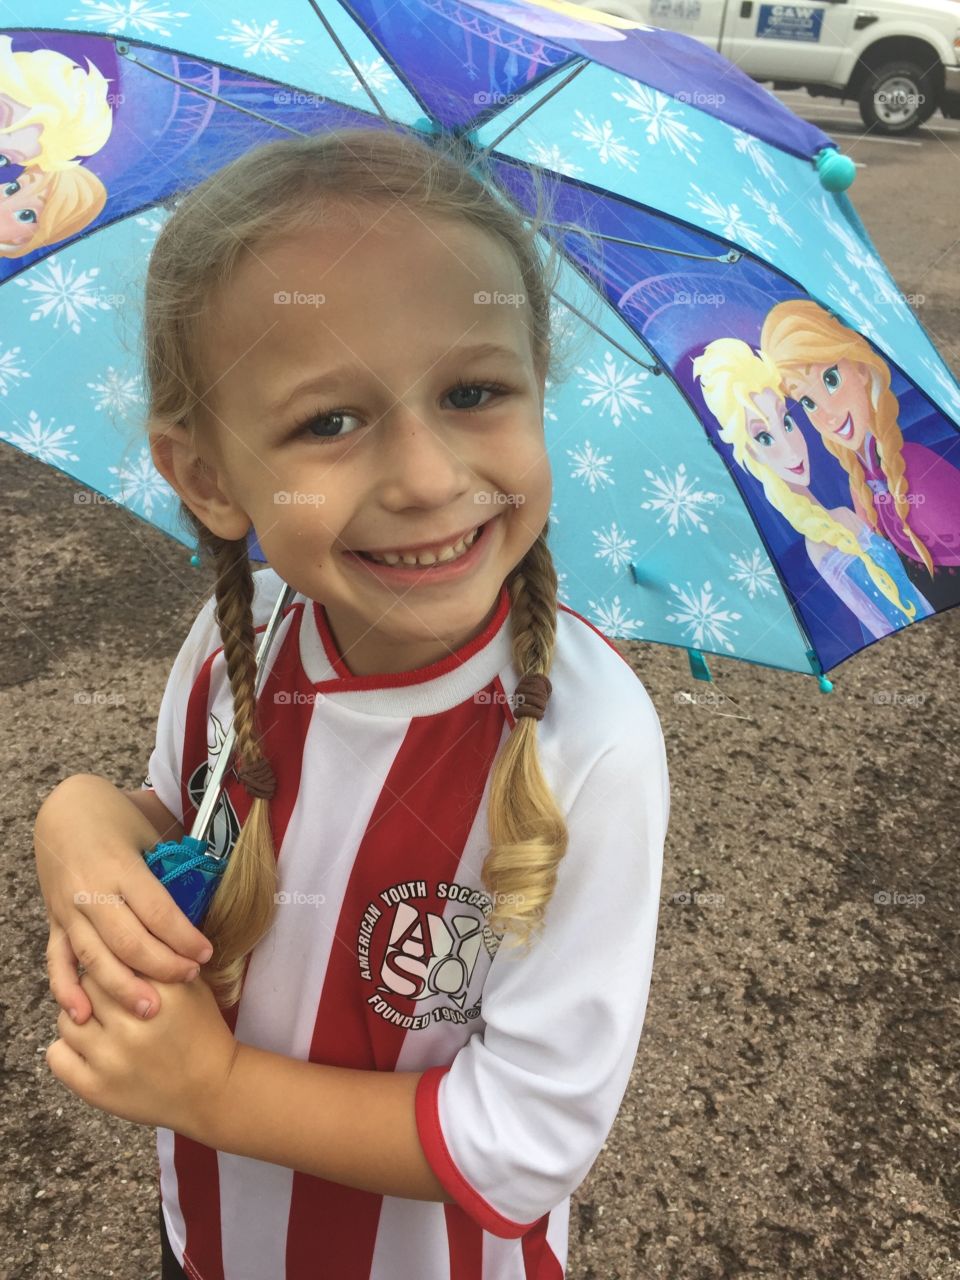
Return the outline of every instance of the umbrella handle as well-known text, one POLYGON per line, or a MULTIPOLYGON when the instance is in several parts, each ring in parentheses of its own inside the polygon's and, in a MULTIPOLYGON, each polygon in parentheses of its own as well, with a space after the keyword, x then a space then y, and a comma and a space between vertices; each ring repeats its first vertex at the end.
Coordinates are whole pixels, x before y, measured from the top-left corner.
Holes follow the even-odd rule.
POLYGON ((144 853, 145 863, 170 893, 176 903, 196 927, 200 927, 227 864, 228 859, 214 857, 208 854, 208 842, 186 835, 181 842, 169 841, 158 842, 151 850, 144 853))

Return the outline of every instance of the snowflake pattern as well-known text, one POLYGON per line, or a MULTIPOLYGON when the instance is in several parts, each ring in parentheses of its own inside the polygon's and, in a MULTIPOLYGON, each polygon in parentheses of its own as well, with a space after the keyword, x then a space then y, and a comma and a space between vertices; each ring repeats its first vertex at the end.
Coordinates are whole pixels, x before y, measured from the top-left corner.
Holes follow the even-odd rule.
POLYGON ((734 127, 733 132, 734 147, 737 152, 747 156, 753 163, 757 171, 769 184, 775 195, 788 191, 788 184, 779 174, 759 139, 734 127))
MULTIPOLYGON (((631 123, 640 121, 644 126, 647 140, 652 146, 665 141, 672 155, 679 154, 696 166, 699 147, 694 145, 703 141, 702 136, 694 131, 683 119, 683 113, 675 100, 656 90, 632 80, 626 93, 613 91, 612 97, 637 113, 630 116, 631 123)), ((618 78, 617 83, 623 85, 623 81, 618 78)))
POLYGON ((117 478, 113 486, 113 499, 131 509, 140 508, 147 519, 152 519, 155 501, 166 505, 176 494, 156 469, 149 450, 142 446, 139 456, 132 465, 108 468, 110 474, 117 478))
POLYGON ((644 623, 640 620, 630 618, 621 605, 620 597, 616 594, 611 605, 599 605, 593 600, 589 600, 589 606, 593 613, 593 620, 597 627, 608 635, 623 636, 627 639, 630 634, 642 627, 644 623))
POLYGON ((604 354, 604 366, 602 371, 590 370, 577 366, 576 372, 587 380, 579 385, 589 393, 580 403, 586 407, 601 405, 601 412, 608 412, 615 427, 619 427, 626 412, 651 414, 651 408, 646 402, 648 392, 642 385, 649 375, 646 370, 638 368, 631 370, 627 362, 619 366, 608 349, 604 354))
MULTIPOLYGON (((381 56, 367 60, 355 58, 354 61, 361 77, 375 94, 387 94, 398 85, 397 78, 392 69, 381 56)), ((349 66, 335 66, 328 71, 330 75, 341 78, 353 93, 363 92, 362 82, 349 66)))
POLYGON ((217 36, 217 39, 232 43, 242 48, 244 58, 249 58, 262 54, 278 58, 286 62, 290 60, 289 54, 294 51, 293 46, 306 44, 304 40, 279 32, 279 20, 271 19, 264 24, 236 19, 231 19, 234 32, 217 36))
POLYGON ((143 403, 143 398, 140 392, 141 383, 139 378, 122 373, 109 365, 100 382, 87 382, 87 387, 94 392, 94 407, 99 411, 104 409, 119 415, 125 415, 137 404, 143 403))
POLYGON ((135 34, 153 34, 167 36, 172 34, 169 24, 179 26, 181 20, 191 17, 188 11, 174 11, 156 0, 79 0, 85 11, 67 16, 67 22, 81 22, 92 25, 111 34, 122 33, 128 30, 135 34))
POLYGON ((137 216, 135 220, 137 225, 143 228, 147 234, 140 237, 141 243, 152 243, 159 234, 169 215, 155 209, 148 214, 137 216))
POLYGON ((696 648, 703 648, 705 644, 721 646, 731 653, 735 650, 727 633, 738 634, 731 624, 741 619, 741 613, 720 607, 726 598, 720 596, 715 601, 711 582, 706 581, 698 589, 688 582, 685 590, 670 583, 670 589, 676 596, 677 611, 666 615, 666 620, 683 627, 687 636, 692 639, 696 648))
POLYGON ((20 386, 18 380, 28 378, 32 375, 23 367, 19 357, 22 349, 18 346, 0 352, 0 395, 6 396, 12 386, 20 386))
POLYGON ((608 469, 608 465, 612 460, 612 456, 597 454, 588 439, 580 450, 565 450, 576 465, 570 473, 571 479, 584 479, 589 485, 591 493, 595 492, 597 485, 614 484, 614 480, 608 469))
POLYGON ((55 419, 51 418, 49 424, 45 426, 36 412, 31 410, 28 416, 27 428, 22 431, 9 431, 0 430, 0 438, 43 462, 61 468, 65 462, 79 462, 79 456, 66 447, 74 442, 68 438, 77 429, 73 424, 60 428, 54 427, 55 419))
POLYGON ((639 152, 630 147, 621 139, 614 135, 612 121, 606 120, 600 124, 577 109, 575 114, 581 122, 582 128, 572 130, 572 136, 579 138, 596 151, 601 163, 606 164, 612 160, 636 173, 636 166, 629 157, 639 157, 639 152))
POLYGON ((643 471, 651 484, 643 490, 651 497, 641 504, 641 509, 656 511, 658 524, 666 519, 669 534, 672 538, 681 527, 689 534, 696 530, 706 533, 710 531, 701 513, 703 509, 715 506, 718 500, 718 494, 696 488, 699 484, 699 476, 691 481, 686 472, 685 464, 680 463, 672 476, 664 466, 660 477, 648 470, 643 471))
POLYGON ((636 540, 625 536, 614 520, 608 531, 600 530, 593 530, 593 536, 597 539, 599 549, 595 551, 595 557, 608 562, 615 571, 619 573, 625 564, 629 564, 633 548, 637 545, 636 540))
POLYGON ((539 142, 529 142, 528 147, 528 159, 537 165, 551 171, 571 176, 582 173, 582 167, 577 165, 563 154, 556 143, 549 145, 539 142))
POLYGON ((744 191, 748 195, 767 217, 769 223, 780 228, 797 244, 801 244, 801 237, 780 211, 776 202, 767 198, 755 185, 752 181, 747 180, 744 185, 744 191))
POLYGON ((740 555, 735 552, 730 553, 732 572, 728 575, 730 580, 743 587, 752 601, 757 594, 776 594, 776 575, 772 565, 758 546, 748 555, 740 555))
POLYGON ((761 235, 753 224, 745 220, 737 203, 725 204, 714 194, 705 192, 696 184, 692 183, 689 188, 696 198, 687 200, 687 206, 697 211, 709 222, 720 229, 724 237, 744 245, 753 252, 771 252, 774 247, 770 241, 761 235))
POLYGON ((94 283, 100 268, 92 268, 74 276, 75 259, 71 259, 65 270, 58 256, 47 258, 44 264, 46 274, 34 270, 25 279, 15 277, 13 283, 26 290, 29 296, 23 300, 36 308, 30 314, 31 322, 54 315, 54 329, 64 320, 73 333, 80 334, 82 320, 96 321, 96 316, 91 313, 97 310, 112 310, 111 305, 101 297, 94 283))

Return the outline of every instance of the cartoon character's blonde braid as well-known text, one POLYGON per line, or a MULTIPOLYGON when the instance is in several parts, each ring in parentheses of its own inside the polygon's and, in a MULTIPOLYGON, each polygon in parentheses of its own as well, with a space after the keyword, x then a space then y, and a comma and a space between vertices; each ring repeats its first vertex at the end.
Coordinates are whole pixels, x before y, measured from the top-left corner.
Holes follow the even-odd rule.
MULTIPOLYGON (((558 866, 568 847, 567 824, 541 771, 537 748, 537 720, 531 716, 520 716, 497 759, 492 774, 488 818, 491 846, 481 870, 481 881, 495 901, 487 923, 494 934, 509 930, 510 945, 532 943, 556 884, 558 866)), ((513 663, 522 676, 548 675, 553 660, 557 621, 557 576, 547 541, 549 521, 508 581, 511 605, 513 663)))
MULTIPOLYGON (((251 807, 203 923, 203 931, 214 946, 213 956, 204 968, 204 976, 222 1007, 233 1005, 239 999, 247 957, 270 926, 275 910, 276 860, 269 818, 269 799, 264 795, 252 799, 251 807)), ((212 555, 216 569, 216 617, 223 646, 224 658, 233 698, 233 721, 236 731, 235 757, 237 773, 252 771, 262 780, 273 776, 260 745, 256 725, 256 652, 252 605, 254 586, 246 539, 222 540, 196 521, 201 548, 212 555)))

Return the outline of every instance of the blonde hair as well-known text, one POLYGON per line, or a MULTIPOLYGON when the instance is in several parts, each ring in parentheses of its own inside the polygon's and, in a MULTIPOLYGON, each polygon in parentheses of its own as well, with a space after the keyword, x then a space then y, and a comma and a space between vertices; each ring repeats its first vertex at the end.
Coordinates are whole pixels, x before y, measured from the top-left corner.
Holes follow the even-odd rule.
POLYGON ((797 493, 767 464, 758 460, 749 449, 750 438, 747 422, 758 411, 749 398, 770 389, 782 398, 784 394, 780 371, 765 351, 756 352, 743 340, 731 338, 719 338, 710 343, 693 362, 693 375, 700 379, 702 393, 707 406, 721 425, 720 438, 732 447, 735 461, 761 483, 767 501, 786 518, 794 529, 815 542, 825 543, 862 560, 872 580, 879 590, 910 619, 917 613, 914 605, 904 606, 893 578, 864 551, 855 535, 809 497, 797 493))
POLYGON ((57 243, 79 232, 98 216, 106 204, 107 193, 100 179, 87 168, 79 165, 48 174, 38 169, 25 169, 18 181, 22 186, 29 184, 42 192, 44 206, 32 238, 19 246, 0 241, 0 258, 18 258, 48 245, 57 243))
POLYGON ((93 155, 105 145, 111 133, 113 121, 111 107, 107 99, 109 82, 95 65, 89 62, 86 70, 67 55, 50 49, 12 52, 12 37, 3 34, 0 38, 0 93, 28 108, 27 115, 0 130, 0 152, 4 134, 37 124, 42 126, 39 137, 40 153, 26 164, 50 172, 78 164, 76 157, 93 155))
MULTIPOLYGON (((847 327, 812 300, 801 299, 781 302, 770 310, 762 327, 761 348, 775 363, 784 377, 801 373, 812 364, 831 366, 844 357, 867 369, 874 412, 873 434, 878 441, 881 465, 903 530, 932 578, 935 570, 930 552, 909 525, 911 508, 902 452, 903 436, 898 424, 899 402, 892 391, 889 365, 864 337, 847 327)), ((821 437, 825 446, 848 472, 851 492, 857 498, 873 530, 879 528, 872 490, 867 482, 862 464, 854 451, 844 448, 825 434, 821 437)))
MULTIPOLYGON (((479 168, 455 138, 431 143, 395 129, 353 128, 266 143, 249 151, 175 200, 175 210, 157 238, 147 270, 143 334, 149 418, 155 430, 175 421, 187 424, 194 439, 202 411, 196 391, 209 385, 198 356, 210 291, 228 281, 242 254, 277 235, 279 217, 284 232, 319 224, 328 201, 362 204, 400 202, 437 215, 461 217, 508 246, 520 269, 529 310, 531 339, 538 372, 557 370, 557 357, 550 333, 550 301, 562 258, 551 240, 549 257, 542 259, 537 237, 546 223, 542 178, 531 172, 538 197, 536 216, 529 220, 494 183, 476 176, 479 168)), ((520 717, 499 754, 492 775, 488 817, 491 844, 481 871, 482 883, 494 899, 488 922, 493 931, 513 932, 527 947, 541 925, 569 839, 566 823, 539 765, 536 719, 520 717)), ((215 950, 204 974, 223 1008, 239 999, 246 958, 272 923, 276 872, 267 800, 254 799, 203 927, 215 950)), ((255 729, 253 583, 245 538, 228 542, 214 536, 182 502, 181 514, 216 564, 216 612, 233 699, 239 756, 245 767, 264 759, 255 729)), ((511 605, 513 662, 520 674, 549 674, 553 658, 557 616, 557 577, 547 541, 549 521, 507 580, 511 605)))

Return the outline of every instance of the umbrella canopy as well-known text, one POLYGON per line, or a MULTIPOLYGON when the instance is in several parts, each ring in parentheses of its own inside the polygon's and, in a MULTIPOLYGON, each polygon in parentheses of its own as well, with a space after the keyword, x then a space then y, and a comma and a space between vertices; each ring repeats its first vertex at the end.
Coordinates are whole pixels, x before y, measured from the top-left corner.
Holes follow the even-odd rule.
POLYGON ((720 57, 686 37, 556 0, 505 4, 489 0, 359 0, 316 8, 306 0, 277 2, 268 21, 251 0, 189 12, 152 0, 34 0, 31 29, 7 27, 0 43, 0 368, 0 435, 190 545, 193 537, 176 519, 178 500, 153 467, 143 433, 138 308, 144 261, 177 193, 256 144, 278 137, 362 125, 456 133, 492 157, 498 182, 522 207, 533 209, 532 167, 553 191, 565 263, 554 306, 556 339, 576 352, 570 378, 546 388, 546 436, 555 478, 551 540, 562 600, 612 638, 642 639, 725 656, 821 676, 868 643, 960 601, 960 389, 873 248, 842 188, 853 171, 830 141, 720 57), (602 236, 603 259, 596 261, 578 225, 602 236))

